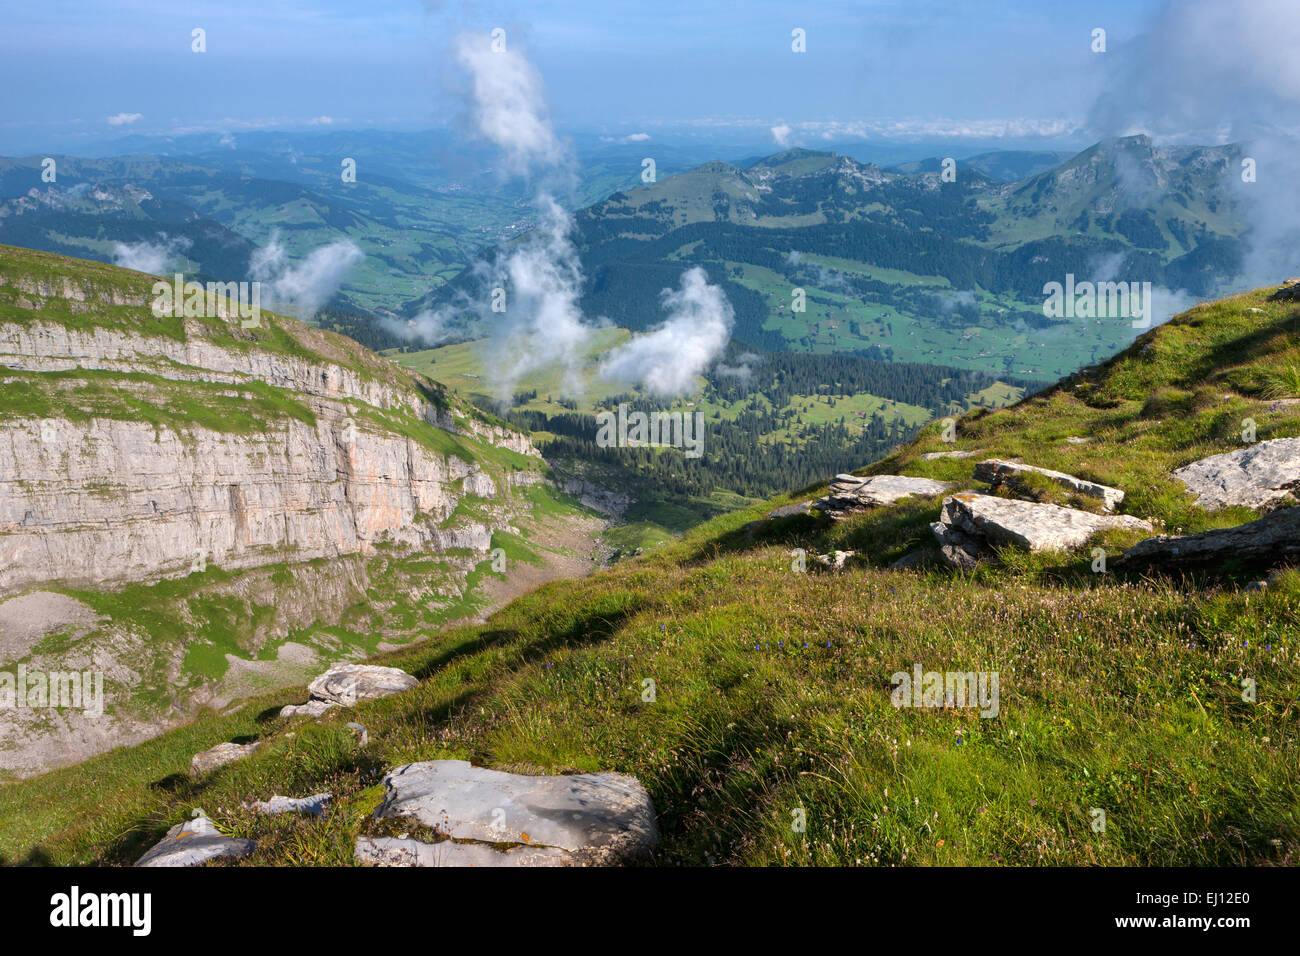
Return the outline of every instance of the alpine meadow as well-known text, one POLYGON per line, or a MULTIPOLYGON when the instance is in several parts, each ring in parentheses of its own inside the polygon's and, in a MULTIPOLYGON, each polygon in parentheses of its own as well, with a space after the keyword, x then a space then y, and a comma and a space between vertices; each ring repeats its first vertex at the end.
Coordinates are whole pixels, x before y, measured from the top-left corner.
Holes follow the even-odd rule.
MULTIPOLYGON (((426 884, 379 868, 612 868, 589 911, 618 932, 618 895, 670 868, 699 870, 700 891, 766 891, 783 899, 861 900, 880 917, 931 921, 936 898, 956 897, 1005 939, 1054 930, 1093 939, 1167 928, 1227 941, 1283 921, 1300 857, 1300 85, 1300 21, 1288 0, 836 0, 783 4, 291 0, 181 5, 73 0, 4 12, 0 138, 0 864, 27 868, 7 894, 19 932, 191 940, 199 883, 158 877, 159 868, 202 868, 223 899, 264 889, 289 905, 269 936, 299 936, 326 892, 425 906, 426 884), (787 867, 818 874, 797 891, 774 880, 787 867)), ((466 916, 548 898, 531 884, 472 889, 466 916)))

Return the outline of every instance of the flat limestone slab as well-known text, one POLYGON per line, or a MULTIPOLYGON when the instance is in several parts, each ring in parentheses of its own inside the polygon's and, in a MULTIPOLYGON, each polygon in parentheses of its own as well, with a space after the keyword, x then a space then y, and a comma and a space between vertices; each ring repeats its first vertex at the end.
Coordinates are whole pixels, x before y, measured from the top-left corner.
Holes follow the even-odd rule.
POLYGON ((200 816, 176 825, 169 829, 165 837, 138 860, 135 865, 139 867, 182 867, 195 866, 216 858, 239 858, 249 855, 255 847, 255 841, 227 836, 218 831, 210 819, 200 816))
POLYGON ((384 837, 360 837, 356 842, 354 854, 359 861, 375 866, 398 867, 552 867, 574 865, 572 854, 558 848, 521 845, 500 849, 484 843, 460 843, 449 840, 436 843, 427 843, 410 838, 384 837))
POLYGON ((1016 478, 1029 473, 1040 475, 1062 486, 1080 494, 1100 500, 1107 511, 1114 511, 1123 501, 1126 493, 1120 489, 1079 478, 1070 474, 1026 464, 999 459, 988 459, 976 464, 974 475, 976 479, 996 485, 1006 482, 1013 482, 1016 478))
POLYGON ((1292 499, 1291 492, 1300 486, 1300 438, 1282 438, 1260 442, 1232 452, 1208 457, 1175 470, 1172 474, 1197 495, 1196 503, 1207 510, 1216 510, 1233 505, 1259 509, 1292 499))
POLYGON ((376 812, 376 818, 409 818, 458 840, 473 840, 488 844, 518 844, 559 849, 569 856, 568 862, 583 865, 612 864, 643 856, 657 843, 658 835, 653 805, 644 787, 633 777, 610 772, 563 776, 535 776, 512 774, 473 766, 465 761, 443 760, 403 765, 385 776, 386 797, 376 812))
MULTIPOLYGON (((1105 516, 1059 506, 969 493, 962 493, 945 498, 939 524, 951 526, 971 537, 984 540, 993 545, 1013 545, 1031 551, 1068 550, 1081 546, 1096 532, 1114 528, 1153 531, 1149 522, 1130 516, 1105 516)), ((936 533, 943 545, 943 537, 936 533)))
POLYGON ((1140 542, 1127 550, 1120 560, 1126 564, 1174 568, 1211 563, 1230 557, 1249 563, 1269 562, 1280 563, 1300 556, 1300 506, 1275 511, 1255 521, 1231 528, 1213 530, 1190 536, 1157 536, 1140 542))
POLYGON ((951 483, 925 478, 891 475, 883 475, 863 478, 847 475, 837 475, 830 485, 831 494, 813 503, 813 508, 824 512, 834 520, 870 508, 891 505, 904 498, 912 496, 932 496, 946 492, 953 487, 951 483))

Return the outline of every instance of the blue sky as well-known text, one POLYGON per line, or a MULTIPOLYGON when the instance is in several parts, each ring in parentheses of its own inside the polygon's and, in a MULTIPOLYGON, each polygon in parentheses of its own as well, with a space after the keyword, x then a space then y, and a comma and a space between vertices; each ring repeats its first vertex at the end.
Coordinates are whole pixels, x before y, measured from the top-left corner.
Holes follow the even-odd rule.
POLYGON ((1084 121, 1112 62, 1089 51, 1091 29, 1103 26, 1112 51, 1133 40, 1163 3, 1159 0, 858 0, 854 2, 615 2, 532 0, 528 3, 328 0, 189 2, 182 0, 49 1, 8 6, 0 39, 0 153, 69 146, 124 134, 330 127, 422 128, 454 120, 460 107, 452 91, 457 81, 448 50, 457 33, 504 27, 509 43, 524 46, 546 81, 554 118, 562 128, 619 134, 677 126, 709 131, 790 127, 789 140, 815 146, 818 137, 973 134, 1032 141, 1039 132, 1072 144, 1088 136, 1062 134, 1084 121), (790 33, 797 26, 807 32, 807 54, 792 54, 790 33), (191 53, 191 29, 207 30, 207 53, 191 53))

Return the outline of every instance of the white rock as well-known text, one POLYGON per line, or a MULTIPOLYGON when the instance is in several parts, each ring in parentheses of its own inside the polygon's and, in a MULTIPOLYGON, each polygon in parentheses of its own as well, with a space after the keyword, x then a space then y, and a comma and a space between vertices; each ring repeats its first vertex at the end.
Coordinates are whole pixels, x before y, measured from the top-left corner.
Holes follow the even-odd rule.
POLYGON ((210 819, 204 816, 199 816, 169 828, 165 837, 138 860, 135 865, 139 867, 182 867, 195 866, 210 860, 220 858, 237 858, 247 856, 255 849, 255 841, 227 836, 218 831, 210 819))
POLYGON ((1234 504, 1259 509, 1294 500, 1293 490, 1300 486, 1300 438, 1281 438, 1257 443, 1235 451, 1205 458, 1175 470, 1172 474, 1182 481, 1197 496, 1196 503, 1207 510, 1217 510, 1234 504))
POLYGON ((1074 492, 1100 500, 1107 511, 1114 511, 1123 501, 1125 492, 1117 488, 1086 480, 1058 471, 1000 459, 988 459, 977 464, 975 470, 976 479, 996 485, 1003 483, 1014 483, 1015 479, 1029 473, 1040 475, 1074 492))
MULTIPOLYGON (((1151 531, 1153 526, 1149 522, 1130 516, 1105 516, 1059 506, 962 492, 944 499, 939 525, 952 527, 967 535, 992 545, 1012 545, 1031 551, 1068 550, 1081 546, 1093 535, 1100 531, 1116 528, 1151 531)), ((935 531, 942 546, 945 542, 944 532, 935 531)))
POLYGON ((247 744, 238 744, 231 742, 221 743, 206 751, 194 755, 191 761, 190 772, 192 776, 199 776, 210 772, 223 765, 245 758, 260 746, 260 742, 255 741, 247 744))
POLYGON ((418 684, 417 679, 398 668, 362 664, 336 663, 307 686, 312 698, 344 706, 351 706, 361 701, 385 697, 411 689, 418 684))
POLYGON ((261 814, 274 815, 286 813, 303 813, 315 816, 321 815, 334 798, 330 792, 324 792, 301 798, 292 798, 274 794, 268 801, 257 801, 249 806, 253 811, 261 814))
MULTIPOLYGON (((376 812, 376 818, 409 818, 457 840, 470 840, 495 846, 516 844, 559 851, 564 857, 548 852, 551 859, 574 865, 607 865, 644 857, 657 842, 658 834, 653 805, 643 786, 633 777, 608 772, 563 776, 526 776, 476 767, 465 761, 441 760, 404 765, 385 775, 386 797, 376 812)), ((506 860, 499 865, 519 865, 506 860)), ((532 858, 520 855, 521 862, 532 858)))

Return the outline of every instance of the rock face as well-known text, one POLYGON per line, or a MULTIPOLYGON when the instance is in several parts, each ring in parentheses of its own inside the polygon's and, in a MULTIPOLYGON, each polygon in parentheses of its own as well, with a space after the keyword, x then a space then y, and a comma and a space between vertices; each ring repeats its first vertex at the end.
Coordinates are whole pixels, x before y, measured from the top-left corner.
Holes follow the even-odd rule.
POLYGON ((1019 477, 1028 474, 1040 475, 1073 492, 1099 500, 1106 511, 1114 511, 1124 499, 1126 493, 1119 489, 1075 477, 1066 473, 1001 459, 988 459, 977 464, 974 473, 976 479, 997 486, 1003 484, 1014 485, 1019 477))
POLYGON ((172 827, 161 841, 142 856, 135 865, 139 867, 180 867, 195 866, 210 860, 220 858, 238 858, 246 856, 255 849, 255 841, 225 836, 218 831, 212 821, 202 815, 193 819, 172 827))
POLYGON ((1300 438, 1282 438, 1260 442, 1232 452, 1209 457, 1175 470, 1172 474, 1186 484, 1189 490, 1197 495, 1196 503, 1207 510, 1217 510, 1234 504, 1259 509, 1294 500, 1293 491, 1300 486, 1300 438))
POLYGON ((255 741, 244 745, 233 743, 222 743, 208 750, 195 755, 192 759, 190 769, 190 775, 196 777, 209 773, 221 766, 247 757, 260 746, 260 742, 255 741))
POLYGON ((416 678, 397 668, 362 664, 336 663, 307 686, 311 699, 303 705, 289 705, 281 709, 281 717, 308 716, 319 716, 332 707, 339 706, 350 707, 361 701, 386 697, 414 688, 419 683, 416 678))
POLYGON ((1277 510, 1255 521, 1232 528, 1213 530, 1190 536, 1161 536, 1147 539, 1128 549, 1119 560, 1127 565, 1140 566, 1160 566, 1172 569, 1214 563, 1230 558, 1249 564, 1280 563, 1300 556, 1300 506, 1277 510))
POLYGON ((1151 523, 1129 516, 1104 516, 1058 506, 963 492, 944 499, 940 521, 931 526, 946 561, 954 566, 969 567, 994 545, 1012 545, 1030 551, 1067 550, 1081 546, 1096 532, 1114 528, 1152 530, 1151 523))
MULTIPOLYGON (((454 456, 441 456, 405 436, 364 430, 340 431, 340 418, 319 416, 314 425, 291 419, 251 434, 222 433, 195 427, 181 434, 143 422, 96 419, 86 422, 59 421, 43 441, 41 421, 6 421, 0 425, 0 594, 53 578, 83 585, 190 570, 197 558, 227 568, 251 567, 291 553, 298 561, 355 552, 370 553, 381 541, 430 548, 484 545, 492 532, 477 523, 463 543, 445 544, 439 523, 449 518, 460 497, 449 485, 470 473, 470 465, 454 456)), ((474 493, 485 493, 488 487, 478 478, 474 493)))
POLYGON ((525 776, 475 767, 465 761, 443 760, 400 766, 383 778, 388 792, 375 817, 409 819, 456 840, 476 841, 465 849, 456 849, 456 844, 359 839, 356 850, 359 859, 391 865, 610 865, 644 858, 659 839, 653 805, 643 786, 633 777, 607 772, 566 776, 525 776))
MULTIPOLYGON (((148 421, 145 414, 73 415, 52 401, 50 418, 7 416, 0 423, 0 595, 49 579, 83 586, 187 572, 198 562, 234 569, 280 561, 372 553, 377 544, 395 544, 434 550, 486 546, 492 531, 480 523, 444 528, 462 496, 497 497, 498 485, 473 459, 473 444, 449 441, 450 452, 386 424, 394 417, 539 458, 525 435, 431 403, 412 380, 358 347, 281 318, 271 319, 296 346, 282 348, 218 338, 204 322, 186 321, 181 336, 146 334, 137 328, 63 322, 56 316, 133 307, 148 315, 146 280, 138 297, 83 288, 73 278, 8 279, 0 275, 0 303, 34 313, 29 321, 0 321, 0 369, 29 377, 42 389, 41 373, 132 375, 110 380, 114 396, 131 395, 144 406, 164 406, 175 400, 167 389, 183 387, 217 413, 180 424, 148 421), (213 427, 212 418, 247 416, 249 404, 269 395, 297 413, 266 412, 266 422, 255 427, 213 427)), ((74 376, 64 387, 71 392, 80 384, 74 376)))
POLYGON ((812 504, 812 508, 821 511, 836 520, 867 509, 891 504, 910 496, 930 496, 942 493, 952 488, 952 484, 931 479, 889 475, 884 475, 865 478, 840 473, 830 484, 830 494, 812 504))

